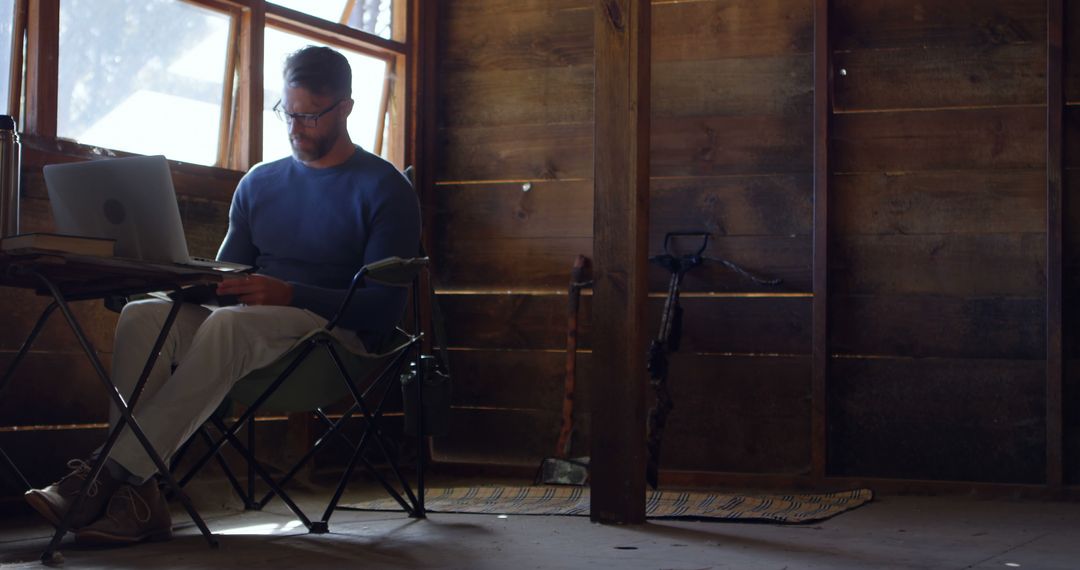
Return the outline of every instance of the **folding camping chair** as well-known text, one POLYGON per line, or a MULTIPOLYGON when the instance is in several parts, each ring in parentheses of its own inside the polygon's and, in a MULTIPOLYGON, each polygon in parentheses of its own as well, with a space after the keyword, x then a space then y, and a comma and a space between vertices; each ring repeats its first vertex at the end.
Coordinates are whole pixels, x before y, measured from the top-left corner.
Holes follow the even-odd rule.
MULTIPOLYGON (((215 442, 204 425, 199 432, 210 448, 179 482, 182 487, 212 458, 217 458, 233 487, 243 500, 247 508, 260 509, 275 496, 280 497, 311 533, 328 533, 328 523, 358 463, 362 463, 367 470, 412 518, 425 517, 423 478, 423 440, 425 433, 423 414, 416 414, 414 434, 418 451, 415 492, 402 472, 397 459, 390 449, 380 425, 388 395, 396 387, 405 363, 412 360, 420 371, 420 331, 411 334, 399 329, 372 354, 356 353, 349 350, 331 335, 355 291, 365 279, 398 286, 414 285, 414 311, 417 298, 415 283, 420 272, 428 263, 427 257, 405 259, 393 257, 363 266, 356 275, 338 313, 325 327, 312 331, 275 362, 246 376, 235 385, 222 407, 209 420, 222 434, 215 442), (258 412, 312 412, 329 428, 280 480, 275 480, 254 456, 254 416, 258 412), (347 442, 354 449, 335 491, 320 520, 312 522, 282 488, 335 436, 347 442), (244 490, 219 453, 227 441, 248 463, 248 489, 244 490), (392 481, 383 476, 363 453, 373 440, 393 472, 392 481), (363 433, 355 444, 340 431, 344 423, 359 412, 365 424, 363 433), (336 422, 330 419, 323 409, 351 396, 352 404, 336 422), (246 406, 246 410, 230 425, 226 425, 224 412, 229 400, 246 406), (256 502, 254 486, 255 474, 271 489, 256 502), (250 442, 246 446, 236 435, 246 425, 250 442), (358 382, 372 377, 362 391, 358 382)), ((422 381, 415 381, 416 402, 422 406, 422 381)))

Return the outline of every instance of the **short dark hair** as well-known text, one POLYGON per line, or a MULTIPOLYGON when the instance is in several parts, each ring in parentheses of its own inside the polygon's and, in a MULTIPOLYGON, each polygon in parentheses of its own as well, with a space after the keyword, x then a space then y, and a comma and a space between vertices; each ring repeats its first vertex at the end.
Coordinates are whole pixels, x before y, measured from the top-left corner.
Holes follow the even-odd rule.
POLYGON ((330 48, 309 45, 289 55, 285 60, 283 76, 286 87, 302 87, 318 95, 331 95, 341 98, 351 97, 352 77, 349 61, 340 53, 330 48))

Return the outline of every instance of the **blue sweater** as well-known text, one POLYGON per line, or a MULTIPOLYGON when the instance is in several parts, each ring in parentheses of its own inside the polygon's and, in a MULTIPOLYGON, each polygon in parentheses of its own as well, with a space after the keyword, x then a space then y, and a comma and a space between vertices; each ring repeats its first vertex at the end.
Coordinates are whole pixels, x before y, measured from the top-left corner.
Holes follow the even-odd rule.
MULTIPOLYGON (((257 266, 257 272, 290 282, 294 289, 292 305, 331 319, 339 308, 355 273, 365 264, 391 256, 414 257, 418 254, 421 223, 418 200, 406 178, 392 164, 358 147, 350 159, 338 166, 322 169, 311 168, 290 157, 255 166, 240 181, 231 204, 228 232, 217 255, 222 260, 257 266)), ((368 283, 355 294, 339 325, 357 332, 369 348, 396 325, 402 315, 407 301, 407 289, 368 283)))

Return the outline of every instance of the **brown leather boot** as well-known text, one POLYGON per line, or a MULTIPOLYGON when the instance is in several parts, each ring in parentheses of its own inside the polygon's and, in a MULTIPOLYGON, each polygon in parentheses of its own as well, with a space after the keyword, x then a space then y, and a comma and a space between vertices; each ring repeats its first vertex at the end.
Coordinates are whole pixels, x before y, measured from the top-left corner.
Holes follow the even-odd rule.
POLYGON ((153 541, 170 539, 172 535, 171 518, 167 503, 161 493, 155 480, 152 479, 138 486, 122 485, 114 492, 107 505, 104 516, 76 533, 76 541, 81 544, 130 544, 148 540, 153 541))
MULTIPOLYGON (((23 494, 27 503, 52 524, 58 526, 66 512, 74 503, 79 491, 90 472, 90 465, 85 460, 73 459, 66 464, 73 470, 60 480, 42 489, 32 489, 23 494)), ((102 469, 97 478, 88 488, 86 496, 69 520, 70 530, 77 530, 99 518, 103 512, 108 499, 120 485, 106 470, 102 469)))

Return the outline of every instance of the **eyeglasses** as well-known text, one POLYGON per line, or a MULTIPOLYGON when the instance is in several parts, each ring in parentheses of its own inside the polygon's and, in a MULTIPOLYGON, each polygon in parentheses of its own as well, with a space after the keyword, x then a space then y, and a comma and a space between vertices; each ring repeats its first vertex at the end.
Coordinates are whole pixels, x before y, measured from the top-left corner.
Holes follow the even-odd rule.
POLYGON ((319 113, 289 113, 283 109, 281 99, 276 103, 272 109, 276 117, 283 122, 290 124, 297 122, 302 126, 306 128, 316 128, 319 119, 330 112, 338 106, 345 99, 338 99, 333 105, 319 113))

